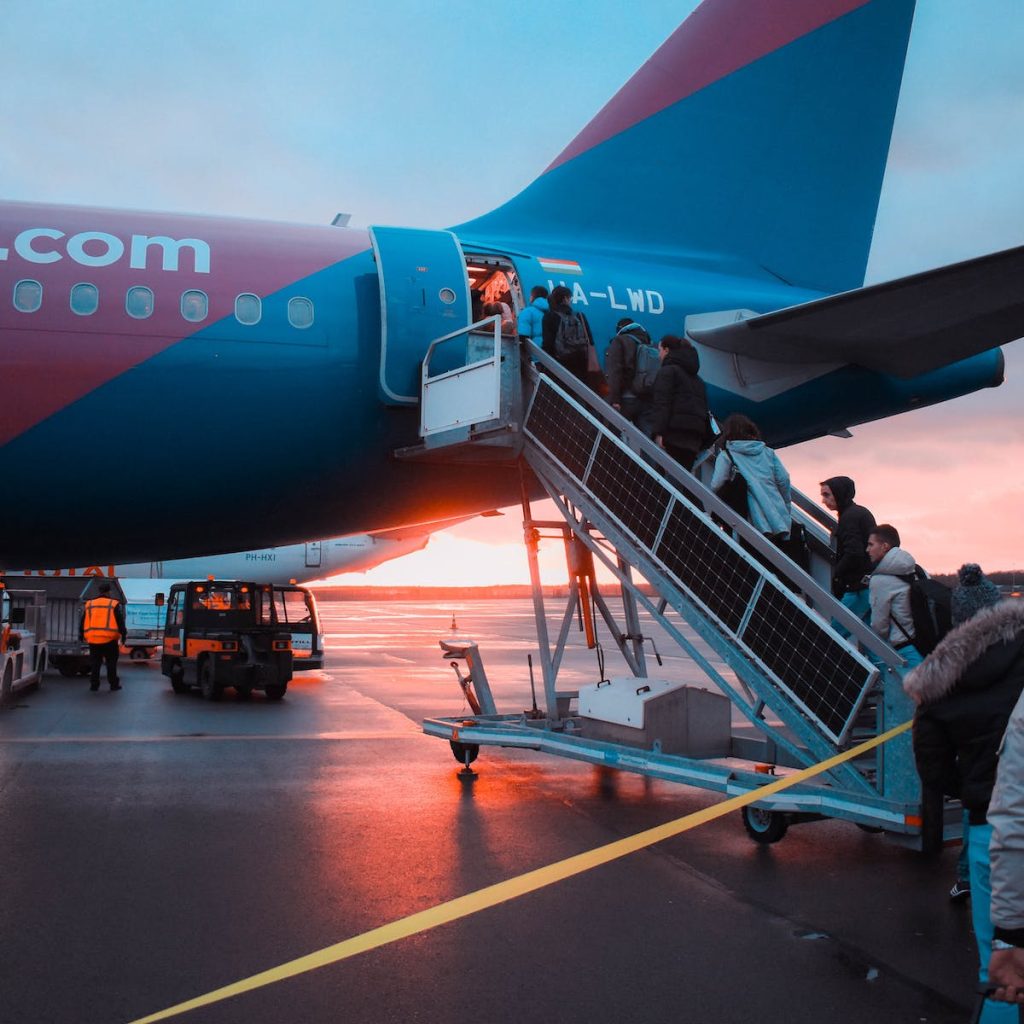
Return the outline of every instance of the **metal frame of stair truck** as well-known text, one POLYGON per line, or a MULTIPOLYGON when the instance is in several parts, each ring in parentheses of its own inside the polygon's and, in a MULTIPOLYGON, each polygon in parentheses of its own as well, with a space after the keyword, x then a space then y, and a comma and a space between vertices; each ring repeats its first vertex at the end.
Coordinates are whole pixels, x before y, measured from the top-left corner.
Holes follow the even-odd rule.
MULTIPOLYGON (((557 690, 557 676, 577 592, 573 590, 558 640, 551 646, 535 550, 541 525, 532 520, 524 487, 524 519, 546 703, 545 714, 476 714, 471 717, 426 719, 424 732, 450 741, 460 752, 491 745, 533 749, 733 795, 765 785, 767 774, 815 764, 908 718, 911 708, 901 688, 901 657, 831 595, 673 460, 532 344, 522 363, 525 413, 521 422, 522 457, 563 516, 564 526, 618 579, 627 629, 617 631, 605 606, 601 611, 633 676, 647 677, 642 644, 636 643, 636 608, 642 605, 764 738, 759 742, 733 735, 733 756, 704 759, 663 753, 655 742, 650 749, 582 737, 581 720, 569 707, 577 692, 557 690), (818 632, 830 647, 864 670, 864 682, 841 729, 828 728, 741 639, 754 607, 767 587, 773 603, 818 632), (677 507, 735 562, 738 557, 758 577, 749 605, 735 634, 653 555, 671 510, 677 507), (645 545, 588 491, 583 481, 593 467, 598 444, 614 445, 613 454, 630 471, 666 491, 669 499, 656 542, 645 545), (579 460, 587 466, 578 477, 534 440, 530 419, 540 392, 547 387, 546 402, 557 401, 593 434, 592 450, 579 460), (670 607, 736 675, 735 681, 723 676, 669 615, 670 607), (633 582, 632 569, 638 569, 660 597, 652 600, 633 582), (848 644, 832 626, 838 623, 851 635, 848 644), (724 522, 735 535, 715 524, 712 515, 724 522), (739 540, 760 557, 748 555, 739 540)), ((754 810, 783 824, 829 816, 884 830, 909 845, 932 849, 957 833, 956 807, 922 803, 908 736, 902 736, 862 758, 756 805, 754 810)), ((479 696, 484 707, 494 705, 489 689, 479 696)))

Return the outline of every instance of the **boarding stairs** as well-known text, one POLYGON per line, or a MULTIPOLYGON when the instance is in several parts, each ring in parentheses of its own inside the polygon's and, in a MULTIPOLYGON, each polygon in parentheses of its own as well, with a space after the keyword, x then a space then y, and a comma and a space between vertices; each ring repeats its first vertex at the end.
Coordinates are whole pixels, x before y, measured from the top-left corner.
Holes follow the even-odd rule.
MULTIPOLYGON (((566 532, 619 580, 626 627, 617 627, 603 598, 598 605, 632 674, 642 680, 650 675, 636 611, 642 605, 750 724, 734 737, 730 756, 710 761, 642 752, 611 750, 586 738, 571 704, 577 692, 558 688, 557 672, 574 608, 568 608, 553 649, 538 597, 539 577, 531 554, 546 715, 483 715, 456 727, 450 719, 428 719, 424 731, 467 744, 490 743, 541 749, 731 793, 765 782, 763 771, 811 766, 866 740, 907 719, 912 712, 901 686, 901 656, 835 599, 828 588, 828 515, 805 496, 794 495, 794 520, 806 532, 812 555, 811 573, 805 572, 721 501, 696 475, 685 471, 622 416, 538 348, 498 335, 496 325, 468 345, 464 366, 431 374, 433 347, 424 364, 421 445, 400 453, 405 457, 472 463, 485 457, 525 465, 562 514, 566 532), (708 648, 732 671, 722 673, 708 656, 708 648), (634 580, 634 571, 646 579, 656 597, 634 580), (461 405, 456 393, 474 393, 472 401, 461 405)), ((823 783, 798 785, 769 806, 793 813, 844 817, 899 833, 921 834, 920 793, 906 736, 828 771, 823 783)), ((941 808, 930 828, 941 839, 941 808)), ((524 499, 528 544, 533 525, 524 499)), ((460 331, 434 344, 455 342, 460 331)))

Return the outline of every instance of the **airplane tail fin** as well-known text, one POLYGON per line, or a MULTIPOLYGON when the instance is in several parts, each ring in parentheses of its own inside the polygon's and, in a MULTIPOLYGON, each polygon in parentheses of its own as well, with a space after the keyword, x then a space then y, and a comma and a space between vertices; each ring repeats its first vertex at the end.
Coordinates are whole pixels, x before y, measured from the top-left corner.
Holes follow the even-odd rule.
POLYGON ((455 228, 459 236, 594 243, 617 247, 641 244, 647 249, 754 264, 794 285, 831 292, 855 288, 863 283, 914 10, 914 0, 705 0, 535 181, 503 206, 455 228))

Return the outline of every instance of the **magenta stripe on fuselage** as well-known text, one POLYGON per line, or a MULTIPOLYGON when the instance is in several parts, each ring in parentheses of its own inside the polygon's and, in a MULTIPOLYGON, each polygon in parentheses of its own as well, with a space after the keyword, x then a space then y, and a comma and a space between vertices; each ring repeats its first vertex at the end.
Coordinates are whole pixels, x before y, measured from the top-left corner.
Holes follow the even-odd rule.
POLYGON ((705 0, 549 166, 545 173, 733 72, 873 0, 786 0, 781 4, 774 0, 705 0))
POLYGON ((0 203, 0 327, 5 335, 0 361, 0 446, 114 378, 233 313, 236 296, 244 292, 264 297, 370 247, 366 233, 333 228, 236 219, 18 203, 0 203), (42 307, 34 313, 19 312, 12 303, 12 286, 23 279, 39 280, 43 287, 42 307), (82 282, 96 285, 100 292, 99 308, 91 316, 77 316, 68 305, 71 287, 82 282), (132 319, 125 310, 125 294, 133 285, 151 288, 155 299, 153 314, 145 320, 132 319), (164 246, 155 242, 145 253, 137 242, 135 263, 132 267, 132 241, 136 236, 200 241, 202 246, 186 246, 168 258, 178 269, 164 269, 164 246), (207 294, 209 313, 199 324, 183 320, 180 307, 181 293, 194 288, 207 294), (95 259, 110 260, 106 265, 88 265, 95 259), (34 229, 45 229, 49 234, 26 235, 34 229), (110 237, 89 239, 91 232, 110 237))

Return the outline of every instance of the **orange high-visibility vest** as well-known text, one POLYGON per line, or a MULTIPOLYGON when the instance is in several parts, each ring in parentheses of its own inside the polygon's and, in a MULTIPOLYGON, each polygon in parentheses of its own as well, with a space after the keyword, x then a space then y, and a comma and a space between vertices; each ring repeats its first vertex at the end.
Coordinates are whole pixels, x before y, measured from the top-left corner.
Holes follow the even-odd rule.
POLYGON ((83 631, 86 642, 90 644, 104 644, 118 638, 120 634, 115 615, 115 609, 120 602, 106 596, 88 600, 85 605, 83 631))

